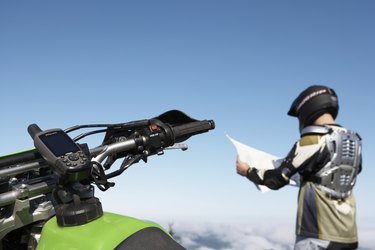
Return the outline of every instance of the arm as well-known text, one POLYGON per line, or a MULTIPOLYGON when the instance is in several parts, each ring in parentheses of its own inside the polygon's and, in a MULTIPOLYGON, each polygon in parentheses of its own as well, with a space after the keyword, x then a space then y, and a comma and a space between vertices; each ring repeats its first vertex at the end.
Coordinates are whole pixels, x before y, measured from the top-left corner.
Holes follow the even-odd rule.
POLYGON ((290 164, 290 161, 288 157, 284 160, 280 167, 275 169, 263 171, 250 166, 246 163, 241 161, 237 155, 236 165, 236 169, 238 174, 242 176, 246 177, 251 181, 255 183, 255 184, 264 185, 271 189, 276 190, 284 186, 289 183, 289 178, 298 171, 290 164))
POLYGON ((273 190, 276 190, 288 184, 289 182, 289 178, 297 172, 297 169, 293 167, 293 166, 288 158, 286 158, 283 162, 278 168, 264 171, 261 171, 255 168, 250 168, 247 173, 246 176, 249 180, 255 183, 260 185, 264 185, 273 190))
POLYGON ((307 136, 301 138, 294 146, 282 163, 278 168, 270 170, 260 170, 241 161, 237 158, 236 166, 237 168, 237 173, 248 178, 248 179, 256 184, 264 185, 271 189, 276 190, 288 184, 291 176, 298 172, 301 172, 306 169, 310 171, 314 168, 314 163, 317 157, 321 156, 322 148, 324 145, 324 141, 320 140, 321 136, 307 136))

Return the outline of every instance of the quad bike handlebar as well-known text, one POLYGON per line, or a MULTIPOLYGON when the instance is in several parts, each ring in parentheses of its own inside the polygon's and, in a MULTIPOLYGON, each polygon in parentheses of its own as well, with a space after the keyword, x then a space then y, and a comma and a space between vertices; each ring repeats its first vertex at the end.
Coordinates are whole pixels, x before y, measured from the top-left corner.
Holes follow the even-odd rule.
MULTIPOLYGON (((127 139, 116 137, 111 139, 121 141, 110 143, 90 149, 91 163, 100 164, 108 157, 120 154, 125 155, 130 154, 130 152, 138 151, 138 160, 149 156, 153 154, 162 154, 162 149, 175 148, 180 148, 184 150, 187 148, 187 144, 174 144, 173 141, 184 141, 181 140, 199 133, 203 133, 214 128, 214 122, 211 120, 196 121, 185 124, 171 126, 166 124, 162 125, 164 129, 162 130, 156 125, 148 125, 150 129, 149 134, 141 136, 136 133, 134 138, 127 139)), ((43 168, 50 168, 49 164, 43 158, 36 149, 33 149, 16 154, 0 158, 0 179, 11 178, 27 172, 43 168)), ((46 191, 50 192, 52 187, 57 183, 56 178, 48 178, 48 182, 41 178, 39 183, 26 185, 30 191, 21 193, 18 189, 0 194, 0 207, 13 203, 16 199, 28 196, 36 196, 46 191)), ((113 177, 117 175, 111 174, 107 177, 113 177)))
MULTIPOLYGON (((109 179, 121 174, 132 165, 142 160, 146 162, 148 157, 154 155, 162 155, 165 149, 177 148, 183 150, 187 149, 187 144, 180 144, 192 136, 207 132, 215 128, 214 120, 196 120, 177 110, 172 110, 153 118, 117 124, 100 124, 78 125, 67 129, 62 133, 68 133, 82 129, 91 129, 91 131, 83 133, 72 139, 79 149, 79 154, 88 159, 88 167, 76 168, 72 165, 67 166, 61 166, 62 162, 52 161, 50 156, 40 149, 40 144, 36 144, 37 148, 11 155, 0 157, 0 223, 2 227, 0 234, 1 240, 8 232, 27 225, 16 221, 17 210, 26 211, 24 206, 29 206, 30 214, 26 224, 41 220, 45 220, 55 214, 59 226, 71 226, 84 224, 101 216, 103 212, 99 201, 94 195, 93 183, 103 192, 113 186, 109 179), (106 133, 100 146, 89 148, 87 144, 77 142, 88 136, 100 133, 106 133), (119 158, 124 160, 118 169, 112 171, 111 167, 119 158), (20 205, 13 205, 29 199, 28 205, 24 202, 20 205)), ((35 125, 31 125, 29 131, 35 141, 35 136, 42 131, 35 125)), ((67 152, 66 157, 74 160, 79 156, 72 152, 67 152)))

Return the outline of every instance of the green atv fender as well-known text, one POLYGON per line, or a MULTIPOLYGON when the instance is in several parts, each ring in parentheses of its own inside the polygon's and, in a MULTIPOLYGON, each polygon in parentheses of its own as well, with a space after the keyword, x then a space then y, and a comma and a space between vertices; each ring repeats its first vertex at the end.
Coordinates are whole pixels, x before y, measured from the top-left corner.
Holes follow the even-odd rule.
POLYGON ((56 217, 51 218, 43 227, 40 240, 37 247, 37 250, 53 250, 80 249, 104 249, 114 249, 128 237, 142 229, 150 227, 154 227, 165 231, 159 224, 154 223, 112 213, 104 212, 103 216, 84 225, 67 227, 61 227, 57 225, 56 217))

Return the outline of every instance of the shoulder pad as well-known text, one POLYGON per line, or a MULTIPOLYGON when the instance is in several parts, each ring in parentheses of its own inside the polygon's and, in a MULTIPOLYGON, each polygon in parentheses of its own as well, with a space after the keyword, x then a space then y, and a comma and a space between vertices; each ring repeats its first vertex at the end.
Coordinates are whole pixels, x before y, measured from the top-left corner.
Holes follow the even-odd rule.
POLYGON ((331 132, 332 130, 332 129, 326 126, 310 125, 312 126, 308 126, 301 130, 301 136, 307 135, 310 134, 327 134, 331 132))

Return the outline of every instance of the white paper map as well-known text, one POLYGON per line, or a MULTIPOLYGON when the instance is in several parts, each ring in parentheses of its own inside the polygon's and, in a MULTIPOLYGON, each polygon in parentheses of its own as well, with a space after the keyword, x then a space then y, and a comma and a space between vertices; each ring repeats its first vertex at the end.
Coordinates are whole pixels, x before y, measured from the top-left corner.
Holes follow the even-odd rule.
MULTIPOLYGON (((269 169, 273 169, 279 167, 283 159, 259 150, 244 144, 232 138, 227 134, 226 135, 231 142, 232 142, 236 149, 240 160, 261 171, 264 171, 269 169)), ((299 177, 296 173, 290 180, 289 185, 295 186, 299 186, 299 177)), ((263 185, 259 185, 255 184, 258 189, 262 192, 266 192, 270 190, 269 188, 263 185)))

